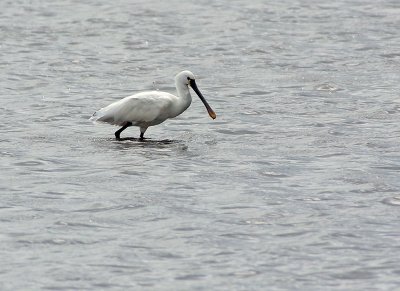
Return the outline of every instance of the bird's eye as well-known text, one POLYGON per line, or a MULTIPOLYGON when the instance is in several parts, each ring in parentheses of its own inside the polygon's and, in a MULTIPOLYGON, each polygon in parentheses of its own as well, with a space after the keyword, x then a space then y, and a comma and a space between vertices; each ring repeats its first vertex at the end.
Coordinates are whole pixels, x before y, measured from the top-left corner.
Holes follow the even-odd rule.
POLYGON ((187 77, 187 80, 190 80, 190 77, 187 77))

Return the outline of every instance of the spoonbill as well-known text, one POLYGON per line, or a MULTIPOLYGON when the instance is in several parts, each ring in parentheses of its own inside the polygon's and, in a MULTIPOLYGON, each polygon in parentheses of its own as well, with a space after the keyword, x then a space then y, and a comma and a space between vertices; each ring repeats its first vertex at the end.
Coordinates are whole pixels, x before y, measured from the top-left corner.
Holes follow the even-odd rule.
POLYGON ((213 119, 217 118, 215 113, 201 93, 196 84, 194 74, 188 70, 178 73, 175 77, 175 85, 177 90, 178 96, 166 92, 158 91, 148 91, 135 94, 124 98, 96 111, 90 119, 92 122, 99 122, 108 123, 113 125, 122 126, 115 134, 116 139, 119 140, 122 131, 131 126, 136 126, 140 128, 140 140, 144 140, 144 134, 148 127, 160 124, 167 119, 176 117, 185 111, 190 106, 192 99, 189 89, 189 85, 194 90, 207 109, 209 116, 213 119))

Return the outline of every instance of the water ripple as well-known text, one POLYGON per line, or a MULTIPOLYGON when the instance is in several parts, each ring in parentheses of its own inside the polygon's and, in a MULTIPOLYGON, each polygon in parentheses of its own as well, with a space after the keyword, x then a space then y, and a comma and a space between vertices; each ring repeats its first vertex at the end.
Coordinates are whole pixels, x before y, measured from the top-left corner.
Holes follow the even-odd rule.
POLYGON ((383 203, 387 205, 394 206, 400 206, 400 196, 396 197, 388 197, 382 200, 382 204, 383 203))

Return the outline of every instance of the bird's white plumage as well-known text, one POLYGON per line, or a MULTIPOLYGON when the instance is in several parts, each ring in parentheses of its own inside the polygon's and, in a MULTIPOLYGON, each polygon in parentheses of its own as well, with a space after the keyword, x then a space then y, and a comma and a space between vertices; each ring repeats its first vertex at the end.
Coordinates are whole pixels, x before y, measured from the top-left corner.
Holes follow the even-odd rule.
POLYGON ((171 117, 171 109, 177 101, 177 97, 166 92, 152 91, 140 93, 126 97, 107 106, 96 112, 91 118, 92 121, 99 122, 103 122, 115 125, 123 126, 127 122, 132 122, 133 125, 138 126, 142 126, 148 124, 148 126, 156 125, 171 117))
POLYGON ((148 127, 159 124, 169 118, 176 117, 187 109, 190 105, 192 100, 189 90, 189 85, 195 90, 206 107, 211 117, 215 119, 215 114, 197 88, 194 79, 194 75, 189 71, 183 71, 175 76, 175 83, 178 94, 178 96, 165 92, 159 91, 151 91, 139 93, 131 96, 126 97, 103 108, 94 113, 90 120, 94 122, 103 122, 124 127, 115 133, 118 139, 120 132, 128 126, 136 126, 140 127, 141 134, 141 138, 148 127))

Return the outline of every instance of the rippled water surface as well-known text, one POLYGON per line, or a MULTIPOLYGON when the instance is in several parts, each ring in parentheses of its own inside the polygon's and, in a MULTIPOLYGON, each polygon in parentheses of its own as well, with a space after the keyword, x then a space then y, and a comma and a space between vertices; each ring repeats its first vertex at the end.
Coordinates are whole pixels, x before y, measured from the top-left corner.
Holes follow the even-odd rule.
MULTIPOLYGON (((0 158, 1 162, 0 193, 0 290, 320 290, 398 290, 400 286, 400 33, 400 5, 398 1, 313 1, 169 1, 22 0, 0 2, 0 95, 0 158), (185 114, 146 131, 148 142, 113 140, 114 126, 94 125, 87 120, 94 111, 118 99, 142 90, 156 89, 174 92, 174 74, 188 68, 196 74, 199 87, 217 114, 217 119, 211 121, 197 96, 185 114)), ((138 128, 129 128, 122 134, 126 137, 138 137, 138 128)))

